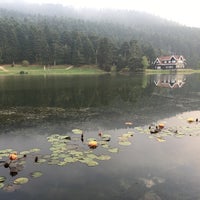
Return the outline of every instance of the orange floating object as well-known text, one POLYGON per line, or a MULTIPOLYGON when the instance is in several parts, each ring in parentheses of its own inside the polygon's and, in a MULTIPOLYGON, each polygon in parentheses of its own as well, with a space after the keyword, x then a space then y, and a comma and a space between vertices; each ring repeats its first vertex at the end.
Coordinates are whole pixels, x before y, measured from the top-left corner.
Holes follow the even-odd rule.
POLYGON ((97 141, 91 140, 93 141, 89 141, 88 145, 89 147, 95 149, 93 148, 97 148, 98 144, 97 141))
POLYGON ((9 159, 11 160, 15 160, 19 157, 17 157, 17 153, 12 153, 9 155, 9 159))
POLYGON ((163 129, 165 125, 162 123, 161 123, 158 125, 160 129, 163 129))

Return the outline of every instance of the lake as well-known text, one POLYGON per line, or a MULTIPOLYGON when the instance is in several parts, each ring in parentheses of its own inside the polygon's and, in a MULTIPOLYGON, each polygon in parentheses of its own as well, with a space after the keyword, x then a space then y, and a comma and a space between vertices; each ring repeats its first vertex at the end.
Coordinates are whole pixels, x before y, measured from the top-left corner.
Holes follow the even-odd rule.
POLYGON ((69 76, 0 76, 0 196, 2 200, 33 200, 38 199, 49 200, 53 199, 112 200, 161 200, 188 200, 200 199, 200 145, 200 74, 189 75, 175 74, 159 74, 153 75, 136 74, 132 75, 69 76), (9 163, 9 156, 13 152, 17 153, 18 159, 9 163), (98 144, 97 148, 89 148, 88 143, 95 140, 98 144), (5 162, 10 164, 6 169, 5 162), (158 128, 161 123, 165 127, 158 128))

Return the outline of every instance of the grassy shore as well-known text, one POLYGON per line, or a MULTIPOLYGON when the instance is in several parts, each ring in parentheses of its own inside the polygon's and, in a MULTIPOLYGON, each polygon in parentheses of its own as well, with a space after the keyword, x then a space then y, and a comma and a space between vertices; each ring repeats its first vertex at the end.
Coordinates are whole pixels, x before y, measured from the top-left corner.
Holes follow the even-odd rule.
MULTIPOLYGON (((3 76, 8 75, 57 75, 92 75, 105 74, 106 72, 102 70, 100 70, 97 66, 93 65, 84 65, 79 67, 75 67, 70 65, 59 65, 48 67, 41 66, 37 65, 32 65, 25 67, 20 65, 16 65, 12 68, 11 65, 2 65, 4 66, 0 66, 0 76, 3 75, 3 76)), ((176 73, 185 74, 200 73, 200 70, 188 69, 168 70, 160 70, 146 69, 145 72, 147 75, 150 74, 165 74, 176 73)))
POLYGON ((0 75, 22 75, 20 74, 29 75, 90 75, 101 74, 106 73, 95 66, 83 66, 79 67, 67 66, 60 65, 48 67, 33 65, 29 65, 31 66, 24 67, 20 65, 16 65, 13 67, 12 67, 9 65, 2 65, 4 66, 0 66, 0 75))

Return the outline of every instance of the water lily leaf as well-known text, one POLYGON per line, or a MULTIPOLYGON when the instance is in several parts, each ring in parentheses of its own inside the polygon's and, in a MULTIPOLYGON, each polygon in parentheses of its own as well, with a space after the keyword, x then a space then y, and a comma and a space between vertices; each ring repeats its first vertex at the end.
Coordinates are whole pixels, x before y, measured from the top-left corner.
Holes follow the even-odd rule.
POLYGON ((42 176, 43 174, 39 171, 35 171, 37 172, 33 172, 30 174, 32 178, 38 178, 42 176))
POLYGON ((117 148, 111 148, 107 150, 112 153, 116 153, 120 150, 117 148))
POLYGON ((97 155, 93 154, 87 154, 87 157, 93 159, 97 158, 97 155))
POLYGON ((111 135, 107 134, 103 134, 102 136, 102 140, 105 141, 110 141, 111 139, 111 135))
POLYGON ((118 143, 123 146, 127 146, 131 145, 131 142, 129 141, 123 141, 123 140, 118 143))
POLYGON ((41 150, 38 148, 33 148, 35 149, 30 149, 30 151, 31 153, 35 152, 39 152, 41 150))
POLYGON ((156 140, 159 142, 165 142, 166 140, 162 137, 156 137, 156 140))
POLYGON ((51 165, 57 165, 60 161, 56 159, 53 159, 49 161, 48 164, 51 165))
POLYGON ((126 133, 122 135, 122 137, 129 138, 133 136, 133 133, 131 132, 127 133, 126 133))
POLYGON ((154 137, 155 136, 151 135, 150 134, 149 139, 153 139, 154 137))
POLYGON ((82 134, 84 132, 82 130, 78 129, 74 129, 71 131, 75 134, 82 134))
POLYGON ((3 183, 6 179, 6 177, 2 176, 0 176, 0 183, 3 183))
POLYGON ((78 161, 78 159, 76 158, 67 156, 67 157, 64 158, 64 161, 67 163, 73 163, 78 161))
POLYGON ((30 154, 30 151, 23 151, 18 154, 22 155, 30 154))
POLYGON ((143 128, 141 127, 135 127, 135 130, 142 132, 143 130, 143 128))
POLYGON ((63 136, 59 136, 59 140, 71 140, 71 137, 67 135, 61 135, 63 136))
POLYGON ((48 160, 40 158, 39 158, 37 162, 38 163, 44 163, 48 160))
POLYGON ((0 183, 0 188, 1 190, 4 186, 4 183, 0 183))
POLYGON ((14 151, 13 149, 3 149, 5 150, 0 150, 0 154, 5 154, 10 153, 14 151))
POLYGON ((64 161, 60 162, 56 165, 60 166, 64 166, 68 163, 64 161))
POLYGON ((109 145, 106 141, 106 143, 101 143, 101 145, 102 147, 107 149, 108 147, 109 149, 109 145))
POLYGON ((25 177, 22 177, 18 178, 14 180, 14 184, 20 185, 23 184, 27 183, 29 180, 29 179, 25 177))
POLYGON ((87 164, 89 167, 93 167, 99 165, 99 163, 93 160, 89 160, 87 163, 87 164))
POLYGON ((111 158, 111 156, 107 155, 99 155, 101 156, 97 156, 96 159, 104 161, 102 160, 110 160, 111 158))

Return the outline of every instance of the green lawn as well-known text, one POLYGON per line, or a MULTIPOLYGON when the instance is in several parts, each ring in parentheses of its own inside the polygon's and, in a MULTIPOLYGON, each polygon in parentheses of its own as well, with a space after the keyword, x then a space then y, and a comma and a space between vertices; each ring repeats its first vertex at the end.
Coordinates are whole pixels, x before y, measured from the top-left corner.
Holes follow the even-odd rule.
POLYGON ((46 66, 45 70, 43 66, 31 65, 27 67, 22 67, 24 66, 17 65, 14 67, 3 65, 5 66, 0 66, 0 75, 19 75, 24 72, 24 75, 90 75, 101 74, 106 73, 95 66, 84 66, 80 67, 64 66, 54 66, 47 68, 46 66))

